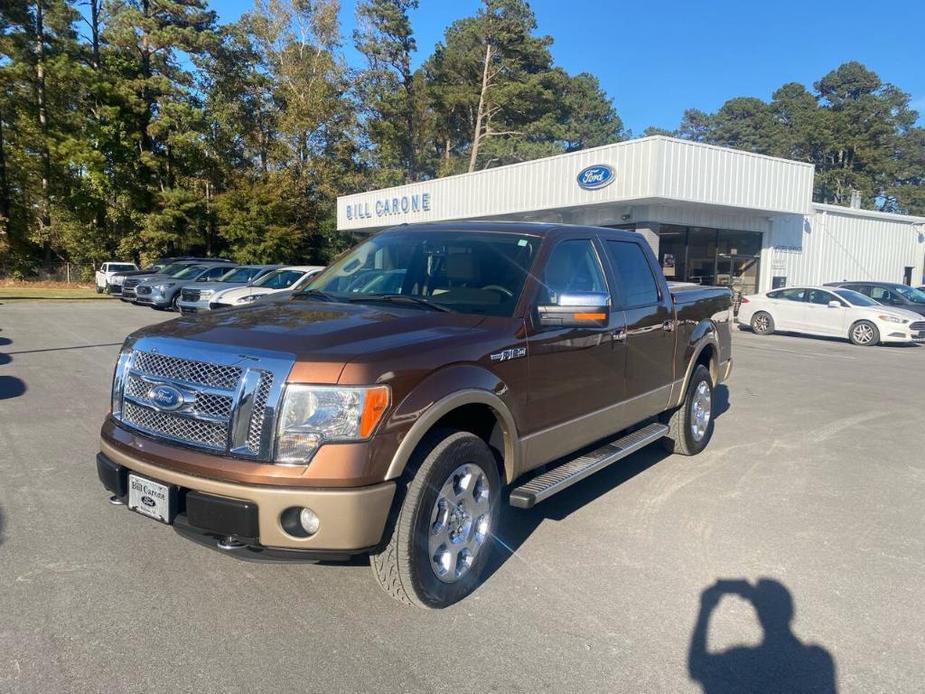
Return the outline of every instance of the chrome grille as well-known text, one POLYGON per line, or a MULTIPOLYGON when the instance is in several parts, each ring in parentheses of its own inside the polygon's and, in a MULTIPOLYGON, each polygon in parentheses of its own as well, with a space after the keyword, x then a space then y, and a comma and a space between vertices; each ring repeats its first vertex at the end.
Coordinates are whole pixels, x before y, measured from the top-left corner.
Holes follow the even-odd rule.
POLYGON ((285 378, 292 366, 293 355, 251 349, 242 354, 239 348, 227 345, 198 343, 182 339, 152 336, 139 338, 133 345, 133 349, 120 357, 116 378, 117 392, 122 396, 113 402, 113 417, 139 434, 228 456, 267 461, 272 459, 272 434, 285 378), (172 389, 177 391, 174 399, 164 397, 172 389))
POLYGON ((182 442, 221 451, 226 450, 227 440, 227 423, 216 423, 172 414, 141 406, 129 401, 124 401, 122 411, 122 421, 146 433, 156 436, 166 436, 182 442))
POLYGON ((910 324, 910 330, 915 331, 925 331, 925 321, 917 321, 910 324))
POLYGON ((152 288, 148 286, 137 286, 136 289, 136 295, 150 295, 152 292, 152 288))
POLYGON ((194 289, 183 289, 181 292, 181 296, 182 300, 190 302, 195 302, 199 301, 201 297, 200 290, 194 289))
POLYGON ((249 426, 246 446, 251 453, 256 454, 261 452, 266 414, 266 408, 273 380, 273 375, 265 371, 262 376, 255 395, 253 411, 249 426))
POLYGON ((212 363, 174 357, 143 351, 135 351, 133 362, 133 369, 152 375, 193 384, 229 390, 234 390, 242 374, 242 368, 234 366, 228 366, 212 363))
MULTIPOLYGON (((194 404, 187 410, 189 414, 227 420, 231 417, 234 400, 232 395, 222 395, 210 393, 198 393, 194 404)), ((125 386, 124 395, 136 401, 136 404, 146 404, 154 408, 155 404, 150 398, 149 394, 152 384, 136 376, 130 375, 125 386)))

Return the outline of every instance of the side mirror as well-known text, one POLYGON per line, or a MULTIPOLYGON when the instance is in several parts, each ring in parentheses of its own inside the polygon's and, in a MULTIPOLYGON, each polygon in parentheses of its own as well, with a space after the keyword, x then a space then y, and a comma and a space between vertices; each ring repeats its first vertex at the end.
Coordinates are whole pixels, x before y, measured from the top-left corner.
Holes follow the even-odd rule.
POLYGON ((540 325, 544 327, 600 327, 606 325, 610 314, 610 295, 605 293, 587 292, 589 293, 564 293, 559 295, 556 304, 541 305, 537 307, 540 325))
POLYGON ((829 302, 828 303, 828 307, 831 308, 840 308, 843 306, 842 305, 839 301, 833 300, 829 302))

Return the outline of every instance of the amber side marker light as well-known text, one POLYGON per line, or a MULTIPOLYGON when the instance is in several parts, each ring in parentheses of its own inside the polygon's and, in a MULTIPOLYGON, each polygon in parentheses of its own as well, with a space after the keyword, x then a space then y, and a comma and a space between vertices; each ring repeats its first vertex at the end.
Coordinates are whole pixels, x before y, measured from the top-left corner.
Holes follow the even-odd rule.
POLYGON ((376 425, 389 405, 390 399, 390 389, 386 386, 378 386, 380 387, 371 388, 365 393, 359 428, 359 437, 364 438, 369 436, 376 425))
POLYGON ((577 313, 573 315, 575 320, 603 320, 607 317, 605 313, 577 313))

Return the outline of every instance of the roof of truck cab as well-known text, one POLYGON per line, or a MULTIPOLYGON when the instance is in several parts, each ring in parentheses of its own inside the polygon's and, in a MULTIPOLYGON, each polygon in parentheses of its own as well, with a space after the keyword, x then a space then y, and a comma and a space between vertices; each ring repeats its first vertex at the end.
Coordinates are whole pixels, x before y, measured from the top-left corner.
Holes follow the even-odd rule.
POLYGON ((588 225, 576 225, 553 223, 513 221, 449 221, 440 222, 397 225, 383 229, 380 233, 411 232, 457 232, 462 231, 508 233, 516 233, 539 236, 549 236, 582 231, 604 232, 616 235, 635 234, 633 230, 617 229, 606 227, 596 227, 588 225))

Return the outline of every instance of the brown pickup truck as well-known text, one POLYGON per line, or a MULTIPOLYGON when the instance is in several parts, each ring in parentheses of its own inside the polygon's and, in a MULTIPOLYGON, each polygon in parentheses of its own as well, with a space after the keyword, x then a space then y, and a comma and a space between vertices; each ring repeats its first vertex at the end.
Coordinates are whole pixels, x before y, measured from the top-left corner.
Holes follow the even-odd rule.
POLYGON ((98 472, 113 501, 225 550, 270 558, 285 554, 323 560, 369 553, 374 575, 389 594, 408 604, 443 608, 475 589, 494 545, 501 501, 525 509, 650 443, 661 441, 669 451, 690 455, 702 451, 713 434, 714 387, 730 374, 731 295, 729 289, 667 284, 646 241, 636 233, 611 229, 523 223, 451 223, 397 227, 375 235, 338 260, 301 292, 266 302, 201 316, 180 318, 141 330, 126 339, 115 370, 110 414, 103 425, 98 472))

